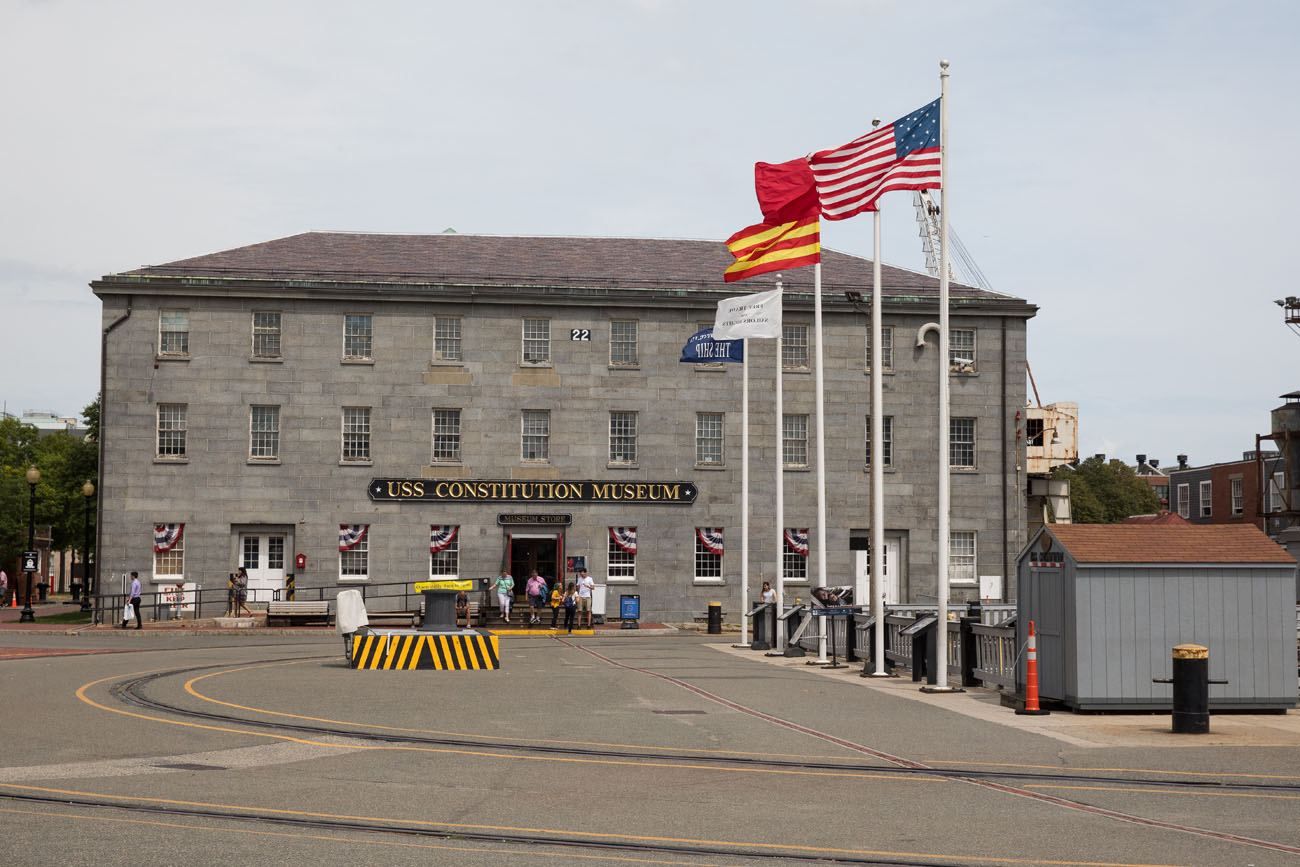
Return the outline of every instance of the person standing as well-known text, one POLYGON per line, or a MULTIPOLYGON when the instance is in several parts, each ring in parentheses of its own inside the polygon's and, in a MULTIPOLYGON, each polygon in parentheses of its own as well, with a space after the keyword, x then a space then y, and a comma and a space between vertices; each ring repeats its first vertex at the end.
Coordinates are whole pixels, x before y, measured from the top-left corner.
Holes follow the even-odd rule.
POLYGON ((8 577, 6 573, 3 569, 0 569, 0 607, 7 603, 8 583, 8 577))
POLYGON ((506 623, 511 623, 510 618, 515 582, 508 570, 503 568, 499 576, 495 581, 495 585, 500 615, 506 623))
POLYGON ((472 628, 468 595, 465 590, 459 590, 455 598, 455 614, 456 624, 459 629, 462 616, 465 622, 464 628, 468 629, 472 628))
POLYGON ((226 617, 234 616, 235 610, 235 578, 234 573, 228 573, 227 602, 226 617))
POLYGON ((564 615, 564 624, 568 633, 572 633, 577 605, 577 596, 574 583, 569 583, 566 590, 563 601, 564 615))
POLYGON ((553 629, 557 628, 557 623, 560 610, 563 606, 565 595, 563 587, 561 582, 557 580, 551 589, 549 603, 552 610, 552 618, 550 628, 553 629))
POLYGON ((526 592, 529 608, 529 626, 541 623, 539 613, 545 602, 546 583, 536 570, 532 570, 526 584, 526 592))
POLYGON ((586 613, 586 628, 592 629, 592 600, 595 583, 593 579, 584 568, 579 573, 576 584, 577 602, 579 613, 579 626, 583 625, 581 614, 586 613))
POLYGON ((771 587, 769 581, 763 581, 760 599, 761 603, 771 604, 776 602, 776 593, 771 587))
POLYGON ((253 612, 247 607, 248 583, 248 576, 246 568, 241 566, 236 573, 234 581, 235 585, 235 616, 240 616, 240 611, 244 612, 244 616, 251 617, 253 612))
MULTIPOLYGON (((129 592, 129 605, 133 608, 136 624, 136 629, 142 629, 141 602, 142 588, 137 571, 131 571, 131 582, 129 592)), ((121 625, 123 629, 127 628, 128 620, 124 618, 121 625)))

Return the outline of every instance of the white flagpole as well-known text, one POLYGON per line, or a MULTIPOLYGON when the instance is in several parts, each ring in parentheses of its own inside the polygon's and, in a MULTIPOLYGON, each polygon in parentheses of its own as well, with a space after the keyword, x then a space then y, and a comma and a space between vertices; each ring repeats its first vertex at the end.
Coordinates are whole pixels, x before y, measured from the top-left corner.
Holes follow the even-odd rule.
MULTIPOLYGON (((816 349, 815 360, 816 465, 817 505, 817 561, 819 586, 827 586, 826 553, 826 500, 824 416, 823 347, 821 262, 814 265, 814 336, 816 349)), ((817 663, 827 663, 827 632, 824 618, 819 634, 817 663)))
MULTIPOLYGON (((779 332, 775 341, 776 355, 775 398, 775 460, 776 486, 775 499, 776 546, 776 593, 778 601, 778 614, 784 613, 785 589, 783 564, 784 544, 784 487, 783 464, 783 359, 782 355, 783 339, 779 332)), ((784 621, 778 620, 775 648, 778 652, 785 649, 785 636, 784 621)), ((783 283, 777 280, 778 295, 783 313, 783 283)))
POLYGON ((948 681, 947 627, 949 594, 950 496, 950 466, 949 443, 950 433, 949 356, 949 218, 951 207, 951 191, 948 161, 948 60, 941 60, 940 157, 940 170, 942 187, 940 241, 940 289, 939 298, 940 312, 939 345, 939 397, 938 496, 937 597, 938 635, 936 659, 936 682, 931 691, 951 691, 948 681))
POLYGON ((871 612, 875 620, 872 654, 874 665, 873 676, 887 676, 884 665, 885 626, 884 591, 884 528, 883 475, 882 320, 881 215, 879 201, 873 216, 873 267, 871 389, 871 546, 869 553, 871 612))
POLYGON ((748 370, 749 356, 748 337, 742 340, 743 359, 742 364, 742 464, 741 469, 742 505, 741 528, 741 574, 742 584, 741 591, 742 627, 740 644, 749 645, 749 621, 744 615, 749 609, 748 583, 749 579, 749 519, 750 507, 749 484, 749 375, 748 370))

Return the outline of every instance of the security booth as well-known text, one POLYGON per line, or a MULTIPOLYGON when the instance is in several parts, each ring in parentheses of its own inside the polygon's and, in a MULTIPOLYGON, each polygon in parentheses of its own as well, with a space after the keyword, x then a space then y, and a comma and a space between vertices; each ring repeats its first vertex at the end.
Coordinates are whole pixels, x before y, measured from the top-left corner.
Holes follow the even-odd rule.
MULTIPOLYGON (((1210 709, 1280 711, 1296 706, 1294 594, 1296 559, 1252 525, 1104 525, 1050 524, 1041 528, 1018 559, 1017 647, 1024 647, 1029 621, 1036 622, 1040 697, 1082 711, 1129 710, 1169 711, 1172 699, 1171 685, 1152 681, 1170 677, 1171 648, 1191 643, 1209 648, 1210 709)), ((1024 658, 1016 665, 1017 692, 1024 692, 1024 658)))

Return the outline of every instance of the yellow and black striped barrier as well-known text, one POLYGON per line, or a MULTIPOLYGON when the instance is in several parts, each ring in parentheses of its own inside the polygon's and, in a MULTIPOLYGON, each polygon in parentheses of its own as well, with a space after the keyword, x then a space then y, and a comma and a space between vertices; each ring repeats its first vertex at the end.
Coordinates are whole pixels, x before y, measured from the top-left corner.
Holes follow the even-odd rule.
POLYGON ((413 634, 407 633, 393 634, 374 633, 356 637, 353 643, 351 666, 355 669, 378 670, 496 670, 500 667, 497 636, 478 633, 413 634))

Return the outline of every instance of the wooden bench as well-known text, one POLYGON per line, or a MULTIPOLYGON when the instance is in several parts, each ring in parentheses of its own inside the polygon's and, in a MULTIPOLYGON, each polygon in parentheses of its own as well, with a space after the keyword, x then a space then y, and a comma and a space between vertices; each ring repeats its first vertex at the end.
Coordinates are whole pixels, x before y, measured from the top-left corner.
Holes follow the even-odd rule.
MULTIPOLYGON (((471 629, 476 623, 481 627, 483 623, 480 608, 480 602, 471 599, 468 603, 468 622, 471 629)), ((415 623, 419 623, 423 621, 425 605, 422 598, 418 607, 418 612, 415 617, 415 623)))
POLYGON ((267 626, 277 619, 291 622, 295 620, 323 620, 328 627, 331 621, 330 603, 326 599, 317 601, 272 601, 267 604, 267 626))

